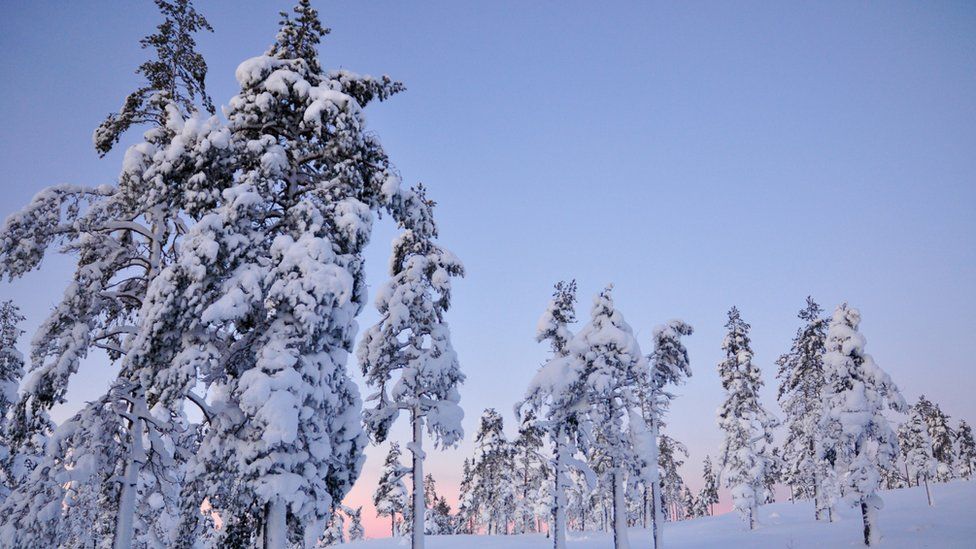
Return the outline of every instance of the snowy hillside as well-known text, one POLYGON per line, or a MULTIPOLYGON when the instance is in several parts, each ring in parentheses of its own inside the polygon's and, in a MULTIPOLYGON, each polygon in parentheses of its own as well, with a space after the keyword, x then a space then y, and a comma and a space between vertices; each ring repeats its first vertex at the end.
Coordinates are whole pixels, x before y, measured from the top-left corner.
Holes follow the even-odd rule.
MULTIPOLYGON (((814 523, 812 503, 808 502, 791 503, 785 502, 760 507, 760 528, 750 533, 735 513, 666 524, 665 541, 668 548, 817 548, 861 547, 861 519, 854 508, 841 508, 836 523, 814 523)), ((927 507, 924 489, 914 488, 882 492, 886 507, 878 514, 882 535, 881 548, 976 548, 976 482, 956 481, 932 486, 935 507, 927 507)), ((545 549, 551 543, 541 535, 519 536, 428 536, 426 545, 431 549, 545 549)), ((585 533, 571 532, 568 547, 575 549, 602 549, 613 546, 611 533, 585 533)), ((389 538, 355 543, 344 546, 350 549, 383 549, 409 546, 408 539, 394 540, 389 538)), ((630 532, 631 544, 635 549, 649 546, 648 531, 633 528, 630 532)))

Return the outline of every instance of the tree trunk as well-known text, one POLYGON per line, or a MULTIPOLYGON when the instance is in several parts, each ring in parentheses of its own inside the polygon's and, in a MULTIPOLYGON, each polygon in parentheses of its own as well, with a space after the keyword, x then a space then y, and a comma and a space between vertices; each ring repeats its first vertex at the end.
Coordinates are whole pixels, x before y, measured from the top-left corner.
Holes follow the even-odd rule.
POLYGON ((280 498, 276 498, 266 505, 264 525, 264 549, 285 549, 287 545, 286 518, 286 507, 284 502, 280 498))
POLYGON ((928 482, 927 477, 924 477, 924 482, 928 503, 928 505, 932 507, 933 503, 930 491, 928 482))
POLYGON ((413 496, 413 527, 411 545, 411 549, 425 549, 424 524, 425 510, 423 464, 424 458, 422 448, 422 434, 423 418, 415 408, 412 413, 413 432, 412 457, 413 468, 412 472, 413 496))
POLYGON ((652 539, 652 549, 663 549, 663 518, 661 510, 660 485, 658 463, 659 458, 658 437, 658 425, 656 420, 652 417, 649 422, 651 443, 650 454, 648 457, 650 464, 650 469, 648 477, 651 488, 651 517, 652 539))
POLYGON ((756 518, 755 516, 757 511, 755 507, 750 507, 748 514, 748 518, 749 526, 750 530, 754 530, 756 526, 756 518))
POLYGON ((130 411, 134 419, 130 421, 130 447, 119 497, 114 544, 114 549, 129 549, 132 545, 135 497, 138 480, 139 468, 144 451, 142 444, 141 421, 138 417, 135 404, 130 404, 130 411))
POLYGON ((555 463, 554 472, 555 481, 554 498, 554 510, 552 534, 553 544, 553 549, 566 549, 566 501, 564 489, 564 485, 565 465, 564 460, 565 442, 561 428, 557 435, 555 463))
POLYGON ((613 473, 613 509, 614 545, 615 549, 629 549, 629 542, 627 534, 627 513, 624 490, 623 479, 623 473, 618 464, 613 473))
POLYGON ((862 501, 861 504, 861 508, 863 524, 863 528, 864 544, 869 547, 872 543, 872 528, 870 512, 867 503, 862 501))

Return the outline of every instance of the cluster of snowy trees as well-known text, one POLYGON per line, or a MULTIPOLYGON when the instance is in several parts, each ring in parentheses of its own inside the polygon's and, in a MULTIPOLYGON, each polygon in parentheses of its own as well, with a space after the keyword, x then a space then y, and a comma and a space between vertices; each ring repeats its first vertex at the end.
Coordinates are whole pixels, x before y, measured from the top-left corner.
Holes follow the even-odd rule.
POLYGON ((454 513, 424 467, 426 437, 439 449, 456 446, 463 436, 460 388, 464 381, 445 316, 451 304, 451 280, 465 274, 459 259, 438 243, 433 203, 423 185, 405 189, 377 138, 366 129, 363 108, 403 90, 400 82, 322 68, 316 47, 328 32, 307 0, 281 16, 278 33, 266 54, 243 61, 235 72, 240 88, 218 119, 205 87, 207 64, 195 48, 194 34, 213 29, 189 0, 155 0, 164 20, 141 44, 155 55, 137 70, 145 81, 93 132, 95 151, 104 156, 134 127, 144 128, 143 138, 128 148, 115 185, 58 185, 44 190, 0 228, 0 277, 19 278, 36 269, 52 247, 76 259, 71 281, 32 339, 27 360, 16 348, 23 316, 11 301, 0 305, 0 540, 17 547, 313 547, 362 538, 362 510, 341 503, 360 473, 367 443, 390 443, 373 504, 397 535, 409 535, 413 549, 423 549, 425 534, 548 532, 556 549, 565 548, 567 530, 608 529, 618 549, 629 547, 627 527, 652 528, 655 548, 663 547, 663 523, 711 514, 722 485, 752 529, 759 506, 772 501, 774 484, 788 485, 792 499, 812 499, 817 520, 830 520, 841 501, 860 507, 866 545, 876 542, 880 489, 924 484, 932 505, 929 483, 974 477, 976 444, 965 420, 952 427, 949 416, 925 396, 909 407, 891 379, 866 352, 859 311, 842 303, 828 319, 809 297, 791 349, 777 360, 782 422, 760 403, 761 373, 753 358, 748 325, 734 306, 729 312, 718 371, 726 397, 717 414, 724 438, 716 463, 705 457, 702 489, 694 494, 679 473, 689 451, 665 428, 673 388, 693 374, 682 338, 693 334, 692 326, 675 319, 653 329, 646 355, 607 287, 594 298, 588 318, 577 326, 575 282, 559 282, 538 325, 536 338, 552 349, 515 408, 518 436, 508 441, 500 413, 486 409, 475 436, 475 454, 464 462, 458 509, 454 513), (365 331, 354 357, 369 390, 364 400, 346 370, 367 298, 363 253, 376 218, 386 213, 398 226, 387 282, 376 293, 379 321, 365 331), (115 378, 106 392, 58 426, 49 411, 67 400, 69 383, 85 359, 112 370, 115 378), (408 417, 409 441, 390 440, 401 411, 408 417), (897 429, 890 413, 908 414, 897 429), (773 444, 778 428, 786 432, 781 446, 773 444))
POLYGON ((662 433, 664 415, 673 396, 667 389, 691 374, 687 351, 680 340, 694 331, 687 323, 675 320, 653 330, 653 352, 644 355, 633 331, 613 302, 611 285, 594 298, 589 321, 574 332, 576 293, 575 282, 560 282, 538 325, 537 340, 549 342, 553 354, 532 379, 524 400, 515 405, 517 416, 543 433, 548 444, 548 493, 551 536, 556 549, 564 547, 567 528, 571 525, 582 530, 595 523, 614 532, 615 547, 628 547, 627 528, 633 525, 652 526, 656 545, 661 544, 661 527, 665 515, 672 520, 703 514, 717 499, 717 487, 714 482, 695 499, 676 471, 688 453, 680 443, 662 433))
MULTIPOLYGON (((410 536, 411 540, 418 539, 413 533, 415 527, 413 505, 415 500, 409 497, 403 479, 413 470, 402 465, 400 461, 402 454, 398 443, 392 442, 384 463, 379 481, 372 500, 378 517, 389 517, 393 537, 410 536)), ((423 478, 424 500, 425 507, 420 514, 423 518, 423 526, 421 530, 424 535, 442 535, 463 533, 463 528, 459 522, 459 515, 453 514, 445 496, 437 492, 436 483, 433 476, 429 473, 423 478)))
POLYGON ((451 446, 461 437, 458 386, 463 380, 443 317, 450 303, 450 278, 464 274, 458 259, 437 245, 432 202, 422 187, 405 188, 375 135, 366 130, 363 108, 404 89, 395 81, 322 68, 316 47, 328 32, 307 0, 281 15, 277 36, 265 54, 243 61, 235 72, 240 89, 217 118, 205 88, 206 62, 195 49, 194 33, 212 29, 189 0, 155 0, 164 20, 141 44, 155 55, 137 70, 146 82, 93 132, 96 152, 106 155, 129 128, 145 128, 142 139, 127 149, 116 185, 58 185, 39 192, 25 209, 10 216, 0 230, 0 275, 15 279, 35 270, 52 247, 77 260, 71 283, 31 341, 30 372, 22 380, 24 358, 14 349, 20 315, 9 302, 0 309, 0 410, 4 415, 0 460, 0 537, 15 547, 309 547, 345 538, 361 536, 360 510, 343 507, 341 502, 359 475, 368 438, 383 440, 400 410, 409 410, 414 429, 414 500, 423 504, 421 429, 425 426, 438 445, 451 446), (376 300, 383 320, 369 331, 357 356, 374 393, 364 403, 345 366, 357 334, 356 318, 367 302, 363 255, 376 217, 385 213, 404 231, 394 244, 390 281, 376 300), (57 427, 48 419, 51 408, 66 401, 69 383, 85 358, 115 372, 110 389, 57 427))

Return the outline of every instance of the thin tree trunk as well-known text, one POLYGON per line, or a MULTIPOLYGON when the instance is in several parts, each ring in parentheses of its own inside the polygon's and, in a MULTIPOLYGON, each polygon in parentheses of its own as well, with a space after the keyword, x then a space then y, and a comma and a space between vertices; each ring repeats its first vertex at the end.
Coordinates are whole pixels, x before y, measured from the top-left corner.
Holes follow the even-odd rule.
POLYGON ((554 498, 554 512, 552 533, 553 545, 554 549, 566 549, 566 499, 564 489, 564 461, 565 439, 561 428, 557 434, 555 463, 554 472, 555 481, 554 498))
POLYGON ((129 405, 132 418, 130 422, 130 436, 131 440, 130 447, 119 497, 119 503, 116 520, 116 529, 114 543, 114 549, 129 549, 132 545, 135 498, 139 469, 144 451, 142 444, 141 421, 138 417, 138 412, 134 403, 129 405))
POLYGON ((928 482, 927 477, 924 477, 924 482, 928 503, 928 505, 932 507, 933 503, 929 487, 929 483, 928 482))
POLYGON ((912 488, 911 484, 909 471, 908 466, 906 461, 905 465, 906 477, 906 482, 909 488, 912 488))
POLYGON ((286 520, 286 507, 284 502, 280 498, 276 498, 266 505, 264 526, 265 530, 264 549, 285 549, 287 545, 286 520))
POLYGON ((422 447, 422 433, 423 419, 416 407, 412 412, 413 434, 412 449, 413 479, 413 525, 411 549, 424 549, 425 545, 424 528, 425 505, 424 492, 423 464, 424 458, 422 447))
POLYGON ((623 480, 623 473, 618 464, 613 473, 613 499, 614 545, 615 549, 629 549, 629 541, 627 536, 626 507, 623 480))
POLYGON ((649 422, 651 443, 650 454, 648 458, 650 465, 650 469, 648 477, 651 487, 651 509, 652 549, 663 549, 663 518, 661 510, 660 486, 658 464, 659 457, 658 438, 658 425, 656 419, 651 417, 649 422))
POLYGON ((863 529, 864 543, 867 547, 871 545, 872 537, 872 527, 870 514, 867 503, 862 501, 861 504, 861 508, 863 524, 863 529))

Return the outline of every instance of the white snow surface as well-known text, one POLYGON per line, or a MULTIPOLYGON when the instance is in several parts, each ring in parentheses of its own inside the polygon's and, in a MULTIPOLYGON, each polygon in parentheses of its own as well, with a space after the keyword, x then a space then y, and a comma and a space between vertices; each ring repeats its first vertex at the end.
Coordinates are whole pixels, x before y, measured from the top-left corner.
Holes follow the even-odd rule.
MULTIPOLYGON (((862 525, 859 510, 839 504, 834 523, 817 523, 813 518, 813 501, 803 501, 793 504, 786 502, 759 506, 759 527, 751 533, 736 513, 664 524, 664 543, 668 549, 691 548, 791 548, 796 549, 855 548, 862 547, 862 525)), ((932 484, 935 507, 928 507, 924 489, 917 487, 881 492, 886 506, 877 513, 882 537, 878 548, 936 548, 943 549, 976 547, 976 481, 954 481, 947 484, 932 484)), ((545 549, 551 546, 551 541, 541 534, 514 536, 427 536, 427 549, 545 549)), ((570 532, 566 549, 604 549, 613 547, 612 532, 570 532)), ((409 539, 384 538, 341 545, 345 549, 397 549, 409 546, 409 539)), ((650 547, 650 530, 632 528, 629 532, 632 547, 650 547)))

